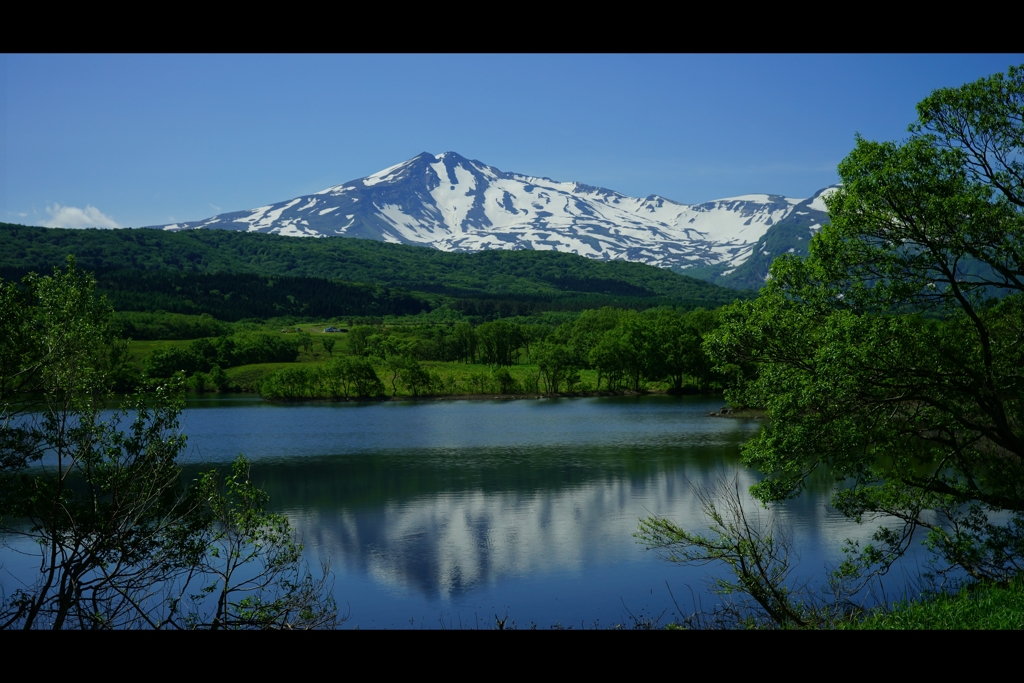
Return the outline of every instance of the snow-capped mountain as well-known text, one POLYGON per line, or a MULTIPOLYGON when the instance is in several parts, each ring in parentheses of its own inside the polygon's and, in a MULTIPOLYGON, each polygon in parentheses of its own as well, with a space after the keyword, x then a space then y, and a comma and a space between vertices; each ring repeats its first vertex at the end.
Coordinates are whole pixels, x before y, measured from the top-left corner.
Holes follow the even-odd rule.
POLYGON ((559 250, 599 259, 626 259, 679 270, 710 279, 728 275, 750 260, 759 242, 774 225, 802 216, 809 225, 828 222, 819 194, 807 200, 765 194, 745 195, 688 206, 654 195, 636 199, 605 188, 505 172, 449 151, 435 156, 427 152, 377 173, 308 195, 254 209, 223 214, 205 220, 152 227, 173 230, 208 228, 265 232, 291 236, 354 237, 469 252, 491 249, 559 250))

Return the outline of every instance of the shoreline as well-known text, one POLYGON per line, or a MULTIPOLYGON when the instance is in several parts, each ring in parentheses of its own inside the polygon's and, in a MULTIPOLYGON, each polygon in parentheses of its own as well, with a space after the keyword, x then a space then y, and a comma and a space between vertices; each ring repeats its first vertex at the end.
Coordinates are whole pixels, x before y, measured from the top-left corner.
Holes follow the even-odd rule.
POLYGON ((740 409, 731 409, 726 406, 716 412, 710 412, 708 416, 715 417, 741 419, 766 419, 766 411, 763 409, 748 408, 740 409))
MULTIPOLYGON (((712 392, 708 393, 692 392, 671 393, 667 390, 656 390, 638 391, 628 390, 624 391, 605 391, 561 392, 554 394, 531 393, 511 394, 495 394, 491 393, 479 394, 430 395, 410 396, 406 395, 350 398, 308 397, 280 399, 268 399, 260 397, 264 401, 271 403, 339 402, 376 402, 399 401, 435 401, 458 400, 535 400, 565 398, 611 397, 664 395, 679 396, 699 396, 708 397, 721 396, 722 392, 712 392)), ((206 397, 216 397, 218 393, 191 394, 193 398, 206 397)))

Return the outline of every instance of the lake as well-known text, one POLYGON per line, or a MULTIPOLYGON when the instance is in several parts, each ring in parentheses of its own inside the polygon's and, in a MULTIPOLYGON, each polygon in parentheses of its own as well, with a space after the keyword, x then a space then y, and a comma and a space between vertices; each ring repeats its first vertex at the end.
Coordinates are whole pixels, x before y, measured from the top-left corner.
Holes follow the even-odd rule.
MULTIPOLYGON (((739 446, 762 428, 759 420, 712 418, 708 413, 722 406, 721 398, 648 396, 644 397, 278 405, 251 399, 192 401, 183 419, 193 460, 226 464, 240 452, 253 460, 253 479, 270 493, 273 508, 287 515, 302 536, 311 562, 329 558, 336 576, 335 592, 340 604, 351 606, 351 623, 364 627, 427 627, 492 624, 495 613, 520 625, 610 625, 629 620, 629 614, 669 618, 676 610, 668 587, 684 610, 692 607, 691 591, 703 591, 710 568, 674 566, 633 538, 640 518, 660 514, 692 530, 707 526, 689 486, 711 483, 718 476, 738 477, 743 491, 758 478, 739 464, 739 446)), ((837 561, 845 537, 867 538, 873 526, 856 526, 827 507, 829 487, 823 480, 800 499, 781 506, 781 519, 790 525, 807 575, 821 575, 826 561, 837 561)))
MULTIPOLYGON (((642 517, 662 515, 691 530, 707 527, 690 487, 736 476, 744 493, 758 476, 739 464, 740 446, 763 427, 760 420, 709 417, 723 404, 720 398, 655 396, 632 397, 349 403, 271 404, 250 396, 190 400, 181 421, 188 438, 188 477, 202 468, 227 465, 241 452, 252 460, 252 479, 270 494, 271 508, 286 515, 302 538, 309 562, 331 561, 335 594, 343 610, 351 610, 350 628, 491 627, 497 614, 522 627, 631 625, 633 616, 671 621, 679 606, 689 613, 696 598, 705 609, 716 602, 706 591, 706 580, 716 567, 686 567, 670 563, 632 537, 642 517)), ((830 484, 819 478, 800 499, 778 506, 779 519, 792 529, 802 574, 820 580, 826 563, 838 561, 844 538, 867 539, 874 525, 855 525, 827 507, 830 484)), ((4 550, 5 571, 19 573, 25 560, 4 550)))

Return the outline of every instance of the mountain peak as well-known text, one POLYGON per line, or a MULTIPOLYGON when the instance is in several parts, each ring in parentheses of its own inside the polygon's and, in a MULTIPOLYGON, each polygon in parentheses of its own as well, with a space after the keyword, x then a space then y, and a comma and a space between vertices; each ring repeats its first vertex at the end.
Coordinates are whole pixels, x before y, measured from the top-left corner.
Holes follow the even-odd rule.
POLYGON ((818 223, 828 221, 818 192, 813 201, 789 199, 774 195, 747 195, 693 205, 681 204, 654 194, 639 199, 600 187, 502 171, 449 150, 437 155, 426 152, 372 174, 313 194, 245 211, 223 214, 201 221, 156 227, 171 230, 203 228, 255 231, 294 236, 329 237, 356 237, 468 252, 493 249, 526 249, 565 251, 603 260, 626 259, 714 277, 723 271, 730 272, 750 258, 755 245, 770 228, 799 208, 801 215, 810 210, 818 223))

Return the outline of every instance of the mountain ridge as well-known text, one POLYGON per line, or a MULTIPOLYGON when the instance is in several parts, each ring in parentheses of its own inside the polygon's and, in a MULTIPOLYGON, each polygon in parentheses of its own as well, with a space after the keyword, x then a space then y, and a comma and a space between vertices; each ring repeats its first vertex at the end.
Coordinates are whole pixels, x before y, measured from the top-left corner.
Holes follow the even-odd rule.
POLYGON ((767 194, 744 195, 689 205, 653 194, 639 199, 602 187, 504 171, 450 151, 437 155, 426 152, 365 177, 338 184, 315 193, 247 210, 219 214, 204 220, 147 227, 164 230, 221 229, 310 237, 352 237, 429 247, 450 252, 476 252, 496 249, 562 251, 600 260, 629 260, 666 268, 728 286, 747 288, 762 283, 768 270, 761 255, 769 241, 804 255, 810 234, 828 220, 820 199, 827 187, 806 200, 767 194))

